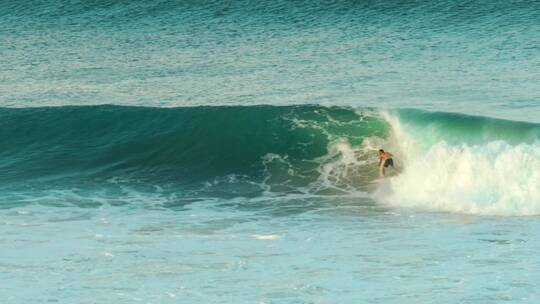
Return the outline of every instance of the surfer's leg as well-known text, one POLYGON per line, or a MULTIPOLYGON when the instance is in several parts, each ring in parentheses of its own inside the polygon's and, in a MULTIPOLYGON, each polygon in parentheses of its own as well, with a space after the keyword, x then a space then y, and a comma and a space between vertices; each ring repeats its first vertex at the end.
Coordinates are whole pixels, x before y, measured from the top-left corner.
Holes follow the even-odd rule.
POLYGON ((381 164, 380 167, 380 177, 384 177, 385 175, 385 169, 384 164, 381 164))

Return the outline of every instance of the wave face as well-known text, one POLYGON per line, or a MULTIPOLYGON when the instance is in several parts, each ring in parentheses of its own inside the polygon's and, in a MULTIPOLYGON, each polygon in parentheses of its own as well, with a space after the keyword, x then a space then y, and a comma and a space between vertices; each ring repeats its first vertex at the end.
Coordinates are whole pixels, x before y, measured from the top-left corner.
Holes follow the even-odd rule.
POLYGON ((139 191, 152 188, 177 196, 230 198, 239 197, 262 197, 275 195, 356 196, 369 197, 383 204, 432 210, 479 214, 520 215, 540 214, 540 125, 457 114, 411 110, 399 110, 387 112, 339 107, 301 106, 200 107, 184 108, 153 108, 109 106, 0 109, 0 179, 3 191, 48 191, 52 189, 131 187, 139 191), (382 147, 393 153, 399 170, 383 180, 378 180, 376 150, 382 147))
MULTIPOLYGON (((361 151, 354 151, 353 147, 361 144, 366 137, 384 136, 388 126, 379 118, 347 108, 310 106, 275 107, 269 106, 237 107, 151 108, 108 106, 1 109, 0 114, 1 161, 0 176, 3 184, 34 183, 50 187, 51 183, 64 184, 73 181, 91 183, 114 180, 120 180, 186 189, 198 189, 204 185, 221 191, 234 193, 243 187, 257 193, 268 190, 293 191, 313 184, 323 175, 343 174, 327 166, 350 154, 351 162, 360 162, 355 157, 363 158, 361 151)), ((346 188, 353 188, 353 182, 335 176, 335 184, 347 183, 346 188)))

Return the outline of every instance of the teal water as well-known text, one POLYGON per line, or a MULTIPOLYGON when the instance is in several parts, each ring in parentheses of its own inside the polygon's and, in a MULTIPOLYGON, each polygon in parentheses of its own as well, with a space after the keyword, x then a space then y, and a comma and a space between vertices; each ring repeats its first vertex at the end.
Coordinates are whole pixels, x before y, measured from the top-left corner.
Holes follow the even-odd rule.
POLYGON ((536 1, 232 1, 99 1, 38 1, 0 2, 0 224, 0 293, 4 303, 484 303, 538 302, 540 186, 539 5, 536 1), (382 180, 378 176, 376 152, 380 147, 393 152, 399 171, 382 180))
POLYGON ((0 41, 2 47, 1 105, 13 107, 45 105, 108 104, 159 106, 263 104, 332 104, 389 108, 409 106, 438 111, 454 111, 539 122, 538 89, 540 9, 537 1, 412 1, 225 1, 156 1, 149 3, 138 1, 41 1, 1 2, 0 41))

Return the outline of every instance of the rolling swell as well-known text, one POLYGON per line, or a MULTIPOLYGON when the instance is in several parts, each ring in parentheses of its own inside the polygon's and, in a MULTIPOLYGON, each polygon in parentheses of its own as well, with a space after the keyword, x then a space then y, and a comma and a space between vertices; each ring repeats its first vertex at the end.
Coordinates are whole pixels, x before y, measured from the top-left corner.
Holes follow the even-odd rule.
POLYGON ((407 105, 444 111, 455 110, 538 122, 537 88, 538 36, 538 1, 349 1, 150 1, 51 1, 0 1, 0 41, 4 47, 0 69, 5 71, 0 87, 2 93, 1 106, 20 107, 100 104, 107 100, 121 105, 168 106, 283 104, 289 102, 311 104, 337 104, 368 108, 375 99, 380 107, 391 108, 407 105))

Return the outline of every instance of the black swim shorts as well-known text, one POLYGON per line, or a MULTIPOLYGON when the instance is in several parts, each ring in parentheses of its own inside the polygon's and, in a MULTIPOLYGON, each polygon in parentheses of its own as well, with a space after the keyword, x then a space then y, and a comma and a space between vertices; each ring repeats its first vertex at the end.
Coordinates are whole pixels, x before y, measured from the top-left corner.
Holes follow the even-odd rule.
POLYGON ((386 168, 390 166, 394 167, 393 159, 389 158, 390 159, 386 159, 384 163, 384 167, 386 168))

